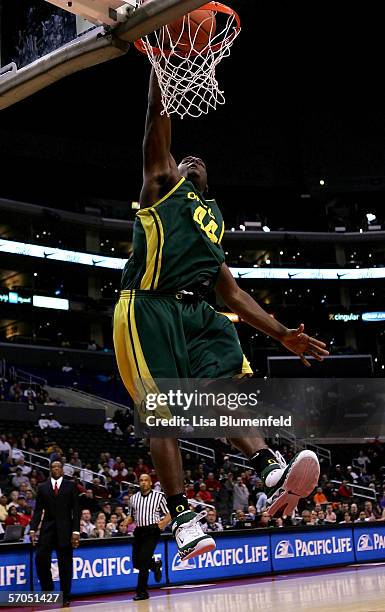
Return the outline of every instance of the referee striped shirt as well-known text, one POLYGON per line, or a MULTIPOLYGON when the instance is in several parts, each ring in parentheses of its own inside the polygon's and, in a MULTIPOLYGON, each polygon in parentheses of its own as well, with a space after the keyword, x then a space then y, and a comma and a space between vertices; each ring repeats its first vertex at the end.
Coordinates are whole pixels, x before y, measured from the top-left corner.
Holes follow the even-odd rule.
POLYGON ((133 495, 129 501, 130 513, 138 527, 142 527, 156 524, 168 513, 168 509, 164 493, 152 490, 147 495, 143 495, 141 491, 133 495))

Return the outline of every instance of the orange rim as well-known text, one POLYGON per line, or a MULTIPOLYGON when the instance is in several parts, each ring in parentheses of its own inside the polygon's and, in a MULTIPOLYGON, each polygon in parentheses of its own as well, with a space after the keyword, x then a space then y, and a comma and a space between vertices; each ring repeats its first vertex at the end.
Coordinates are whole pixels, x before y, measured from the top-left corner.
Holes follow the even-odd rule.
MULTIPOLYGON (((239 15, 231 8, 219 2, 212 2, 208 2, 195 10, 209 10, 223 13, 234 17, 236 22, 236 26, 231 34, 223 41, 219 42, 214 45, 209 45, 206 51, 200 52, 191 50, 185 54, 178 52, 181 57, 186 56, 194 56, 207 53, 210 50, 214 52, 220 49, 223 45, 228 44, 238 35, 241 25, 239 15)), ((142 38, 134 42, 135 47, 142 53, 147 54, 146 46, 142 38)), ((172 54, 172 50, 162 50, 158 47, 152 47, 152 51, 154 55, 158 55, 162 54, 167 57, 172 54)))

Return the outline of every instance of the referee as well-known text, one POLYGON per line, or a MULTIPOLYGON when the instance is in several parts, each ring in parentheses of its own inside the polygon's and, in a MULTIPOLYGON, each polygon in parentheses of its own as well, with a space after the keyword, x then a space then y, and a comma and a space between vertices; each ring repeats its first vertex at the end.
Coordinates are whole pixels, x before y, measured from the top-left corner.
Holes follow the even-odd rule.
POLYGON ((171 519, 167 506, 165 497, 163 493, 152 490, 152 485, 151 478, 146 474, 141 474, 139 481, 140 491, 132 496, 129 502, 129 507, 130 517, 128 522, 135 521, 137 526, 134 531, 133 556, 133 564, 135 568, 139 570, 138 581, 134 601, 148 599, 147 584, 150 570, 154 571, 156 582, 161 581, 161 574, 162 562, 154 559, 153 554, 160 537, 161 530, 165 528, 171 519))

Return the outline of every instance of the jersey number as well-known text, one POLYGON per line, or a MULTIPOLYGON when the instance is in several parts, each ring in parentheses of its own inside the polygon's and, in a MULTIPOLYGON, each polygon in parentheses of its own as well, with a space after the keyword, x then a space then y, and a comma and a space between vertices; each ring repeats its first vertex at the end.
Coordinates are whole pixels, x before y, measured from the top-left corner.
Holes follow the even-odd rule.
POLYGON ((218 237, 214 234, 218 228, 217 223, 212 219, 204 226, 204 220, 208 213, 202 206, 199 206, 195 209, 193 218, 198 224, 208 237, 213 243, 218 243, 218 237))

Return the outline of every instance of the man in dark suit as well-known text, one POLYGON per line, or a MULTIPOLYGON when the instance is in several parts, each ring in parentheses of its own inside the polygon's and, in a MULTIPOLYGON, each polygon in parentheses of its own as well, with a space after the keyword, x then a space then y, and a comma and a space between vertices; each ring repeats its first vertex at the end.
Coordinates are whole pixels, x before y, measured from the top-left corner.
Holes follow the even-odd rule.
POLYGON ((37 494, 35 511, 30 524, 30 533, 32 545, 36 545, 36 531, 41 521, 40 534, 37 544, 36 568, 42 591, 53 591, 53 583, 51 569, 51 562, 52 550, 56 550, 58 562, 60 581, 60 588, 63 593, 63 605, 69 605, 71 588, 73 548, 78 548, 80 539, 80 518, 78 494, 74 482, 63 479, 63 467, 61 461, 52 461, 50 471, 50 477, 40 485, 37 494), (41 523, 43 511, 44 515, 41 523))

